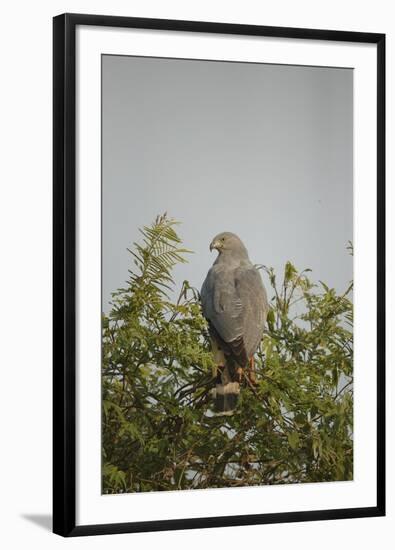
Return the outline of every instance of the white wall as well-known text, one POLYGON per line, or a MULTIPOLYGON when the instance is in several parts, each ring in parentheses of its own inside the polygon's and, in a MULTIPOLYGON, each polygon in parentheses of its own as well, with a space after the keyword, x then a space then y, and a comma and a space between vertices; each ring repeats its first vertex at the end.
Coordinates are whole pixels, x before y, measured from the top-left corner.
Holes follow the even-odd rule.
MULTIPOLYGON (((104 548, 110 545, 114 548, 145 547, 176 548, 242 548, 248 545, 270 548, 316 549, 390 547, 395 517, 394 475, 391 466, 395 458, 393 437, 388 442, 388 516, 384 518, 175 532, 64 540, 51 534, 48 526, 51 507, 51 144, 52 16, 66 11, 73 12, 216 21, 377 32, 387 32, 387 99, 394 95, 394 54, 395 20, 391 11, 391 1, 331 0, 321 2, 307 0, 263 1, 219 1, 147 0, 139 2, 114 0, 110 2, 78 0, 66 2, 56 0, 31 2, 14 0, 3 5, 0 41, 2 76, 0 110, 2 142, 0 219, 1 257, 1 367, 3 371, 0 403, 1 433, 0 540, 4 548, 35 547, 43 549, 64 547, 104 548)), ((394 346, 390 340, 393 330, 393 319, 389 319, 388 340, 388 396, 395 390, 392 369, 394 346)), ((388 152, 394 150, 394 109, 388 104, 388 152)), ((394 255, 388 245, 388 282, 395 277, 394 255)), ((395 424, 393 398, 388 406, 388 427, 395 424)), ((393 160, 388 153, 387 182, 394 178, 393 160)), ((387 208, 394 207, 394 190, 388 188, 387 208)), ((394 235, 394 219, 388 219, 388 238, 394 235)), ((388 311, 394 305, 394 292, 390 287, 388 311)))

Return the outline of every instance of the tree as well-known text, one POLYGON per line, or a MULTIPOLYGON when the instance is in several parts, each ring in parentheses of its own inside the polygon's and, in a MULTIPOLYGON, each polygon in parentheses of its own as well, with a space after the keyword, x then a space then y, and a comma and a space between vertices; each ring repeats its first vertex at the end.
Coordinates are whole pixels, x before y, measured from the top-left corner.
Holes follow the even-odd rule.
POLYGON ((198 292, 185 280, 176 301, 171 297, 174 286, 172 270, 177 263, 185 261, 188 254, 176 232, 176 222, 165 215, 157 218, 151 226, 142 228, 142 242, 129 251, 134 264, 125 287, 114 292, 109 316, 103 315, 102 376, 103 493, 151 491, 341 480, 353 479, 352 413, 353 409, 352 322, 351 284, 341 296, 323 283, 313 284, 308 277, 309 269, 299 273, 290 262, 286 263, 282 280, 279 284, 273 269, 262 267, 268 278, 273 294, 266 330, 256 354, 256 385, 251 385, 245 377, 237 410, 232 417, 215 416, 212 412, 215 369, 211 356, 206 320, 202 317, 198 292))

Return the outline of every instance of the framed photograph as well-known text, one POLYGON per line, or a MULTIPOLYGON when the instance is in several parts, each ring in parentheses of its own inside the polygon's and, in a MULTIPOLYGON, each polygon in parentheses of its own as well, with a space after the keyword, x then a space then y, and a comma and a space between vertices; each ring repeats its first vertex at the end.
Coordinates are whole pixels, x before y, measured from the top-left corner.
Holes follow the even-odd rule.
POLYGON ((71 536, 379 516, 385 513, 385 38, 383 34, 75 14, 54 17, 54 141, 53 182, 54 186, 53 479, 54 533, 71 536))

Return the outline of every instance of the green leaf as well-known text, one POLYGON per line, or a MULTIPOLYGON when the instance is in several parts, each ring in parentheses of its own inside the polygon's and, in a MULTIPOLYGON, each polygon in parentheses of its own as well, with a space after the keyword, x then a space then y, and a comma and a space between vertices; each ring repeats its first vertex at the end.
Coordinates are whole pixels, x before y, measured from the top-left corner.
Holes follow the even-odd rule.
POLYGON ((295 450, 299 447, 300 439, 298 432, 294 431, 295 432, 290 432, 288 435, 288 440, 290 447, 294 450, 295 450))
POLYGON ((289 262, 286 262, 284 273, 284 282, 287 283, 291 280, 292 280, 294 276, 297 272, 296 268, 292 265, 292 263, 288 261, 289 262))

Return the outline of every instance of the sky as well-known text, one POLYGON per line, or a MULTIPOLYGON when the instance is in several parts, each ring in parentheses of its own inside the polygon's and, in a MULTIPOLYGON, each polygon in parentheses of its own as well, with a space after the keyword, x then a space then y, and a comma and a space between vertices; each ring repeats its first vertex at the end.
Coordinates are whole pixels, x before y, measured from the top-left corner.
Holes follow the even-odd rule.
MULTIPOLYGON (((127 251, 139 237, 138 228, 151 223, 157 215, 166 212, 181 223, 178 229, 186 247, 194 251, 188 262, 175 268, 176 292, 185 278, 199 290, 217 254, 208 250, 211 239, 221 231, 233 231, 242 239, 253 263, 271 266, 280 274, 289 259, 298 269, 311 268, 313 281, 322 280, 341 293, 352 278, 352 260, 346 248, 348 241, 353 239, 353 70, 349 69, 134 57, 104 55, 102 61, 102 280, 103 311, 108 312, 111 292, 125 285, 132 258, 127 251)), ((264 275, 264 283, 270 296, 269 283, 264 275)))

